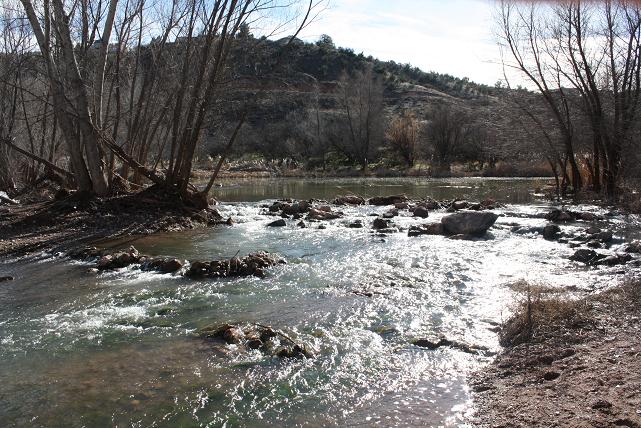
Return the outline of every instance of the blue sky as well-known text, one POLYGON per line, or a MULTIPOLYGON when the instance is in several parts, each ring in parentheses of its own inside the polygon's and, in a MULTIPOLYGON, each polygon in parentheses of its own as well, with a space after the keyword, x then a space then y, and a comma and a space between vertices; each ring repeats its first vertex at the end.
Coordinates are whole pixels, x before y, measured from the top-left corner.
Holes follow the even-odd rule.
POLYGON ((301 35, 305 40, 314 40, 324 33, 332 37, 336 45, 351 48, 356 52, 386 60, 409 63, 426 71, 435 71, 461 77, 468 77, 473 81, 492 85, 502 77, 502 69, 499 63, 499 50, 493 30, 495 26, 493 19, 496 3, 491 0, 330 0, 329 8, 301 35))

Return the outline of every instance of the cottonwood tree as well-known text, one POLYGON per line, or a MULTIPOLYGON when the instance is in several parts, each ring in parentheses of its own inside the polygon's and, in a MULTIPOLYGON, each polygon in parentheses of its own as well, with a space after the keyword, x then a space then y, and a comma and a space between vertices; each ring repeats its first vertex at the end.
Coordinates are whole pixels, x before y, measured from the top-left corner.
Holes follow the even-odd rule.
MULTIPOLYGON (((79 190, 100 195, 108 194, 118 161, 122 166, 119 176, 126 182, 140 183, 142 176, 184 200, 203 206, 207 196, 191 185, 190 180, 197 149, 203 138, 213 103, 230 88, 230 77, 227 72, 229 53, 243 24, 264 20, 273 23, 275 16, 296 7, 299 3, 276 0, 173 0, 169 2, 151 0, 66 2, 62 0, 20 0, 41 55, 57 121, 65 141, 72 171, 79 190)), ((301 1, 300 14, 288 14, 280 24, 292 28, 294 35, 288 40, 293 40, 313 16, 319 1, 301 1)))
POLYGON ((565 153, 575 191, 582 187, 584 180, 580 173, 576 150, 577 140, 576 129, 582 126, 573 121, 580 115, 574 110, 579 109, 587 118, 592 135, 591 153, 589 165, 591 180, 595 189, 600 191, 602 182, 608 197, 615 198, 621 173, 622 157, 625 150, 633 150, 636 142, 631 136, 637 113, 641 91, 641 11, 638 2, 620 1, 586 2, 574 1, 549 4, 503 1, 500 10, 502 40, 512 59, 509 65, 520 71, 537 89, 544 99, 562 137, 565 153), (573 91, 578 94, 576 103, 572 101, 573 91))
POLYGON ((344 71, 339 82, 336 95, 342 113, 340 117, 335 117, 333 122, 334 128, 330 136, 333 146, 350 160, 358 164, 363 170, 367 170, 368 165, 382 141, 384 132, 383 95, 383 86, 382 77, 375 73, 371 67, 367 67, 364 71, 357 70, 351 75, 344 71))
POLYGON ((431 149, 436 175, 449 174, 450 170, 450 166, 456 154, 461 148, 464 143, 468 133, 470 124, 470 119, 466 112, 461 108, 447 104, 438 104, 432 110, 429 115, 429 121, 426 127, 427 141, 431 149))
POLYGON ((419 154, 419 142, 420 124, 414 112, 405 111, 392 119, 386 133, 391 149, 402 158, 406 166, 410 168, 413 167, 419 154))

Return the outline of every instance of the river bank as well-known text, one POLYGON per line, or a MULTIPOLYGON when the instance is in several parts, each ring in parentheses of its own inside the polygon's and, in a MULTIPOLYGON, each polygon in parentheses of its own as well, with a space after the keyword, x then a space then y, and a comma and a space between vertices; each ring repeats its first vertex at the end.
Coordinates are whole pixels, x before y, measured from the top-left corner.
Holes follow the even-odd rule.
POLYGON ((150 189, 138 193, 102 198, 79 198, 69 193, 53 196, 32 196, 16 204, 0 204, 0 229, 2 233, 0 240, 0 257, 25 255, 38 251, 63 251, 100 241, 126 236, 150 235, 155 233, 177 231, 218 224, 224 221, 215 208, 196 210, 174 203, 150 189))
POLYGON ((641 319, 639 312, 641 301, 641 281, 634 279, 600 293, 572 300, 566 296, 552 295, 542 296, 539 291, 530 296, 529 312, 527 301, 523 302, 509 321, 504 325, 505 331, 501 333, 505 348, 496 360, 474 377, 473 384, 477 413, 472 422, 475 427, 641 427, 641 375, 639 371, 639 362, 641 358, 641 319), (528 337, 512 342, 516 334, 529 333, 528 337), (529 315, 531 323, 522 322, 529 315))

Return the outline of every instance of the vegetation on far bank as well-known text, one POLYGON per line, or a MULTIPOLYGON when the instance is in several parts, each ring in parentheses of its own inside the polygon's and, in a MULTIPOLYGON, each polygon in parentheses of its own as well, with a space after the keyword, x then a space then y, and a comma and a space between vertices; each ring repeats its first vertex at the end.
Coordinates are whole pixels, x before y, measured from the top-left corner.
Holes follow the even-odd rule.
POLYGON ((254 154, 267 162, 286 164, 285 171, 373 171, 377 175, 553 175, 559 193, 597 192, 613 203, 634 194, 622 192, 639 174, 639 115, 641 54, 638 32, 641 22, 640 6, 629 2, 533 5, 504 0, 499 6, 500 41, 506 53, 506 66, 519 71, 535 90, 513 88, 505 80, 492 87, 390 61, 381 61, 335 45, 327 34, 312 44, 298 39, 299 31, 322 10, 323 1, 283 3, 270 0, 255 9, 251 0, 230 3, 216 9, 206 1, 162 3, 162 8, 143 7, 144 2, 84 2, 73 8, 60 1, 11 0, 2 4, 0 56, 0 189, 12 196, 44 180, 89 194, 106 195, 153 185, 165 187, 165 193, 193 207, 206 207, 209 191, 228 161, 254 154), (296 25, 290 36, 276 40, 252 34, 286 14, 296 25), (195 168, 206 168, 211 172, 204 188, 196 188, 191 178, 195 168))

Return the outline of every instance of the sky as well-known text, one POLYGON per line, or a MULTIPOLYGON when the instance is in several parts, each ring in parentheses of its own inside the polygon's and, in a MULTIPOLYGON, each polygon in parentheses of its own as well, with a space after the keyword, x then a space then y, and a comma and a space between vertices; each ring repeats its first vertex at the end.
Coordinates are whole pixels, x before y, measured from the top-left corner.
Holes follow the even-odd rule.
POLYGON ((502 77, 499 48, 493 30, 495 26, 493 19, 496 3, 491 0, 329 0, 329 6, 300 36, 307 41, 315 41, 322 34, 329 34, 337 46, 351 48, 357 53, 362 52, 380 59, 412 64, 424 70, 450 74, 457 77, 466 77, 475 82, 493 85, 502 77))

